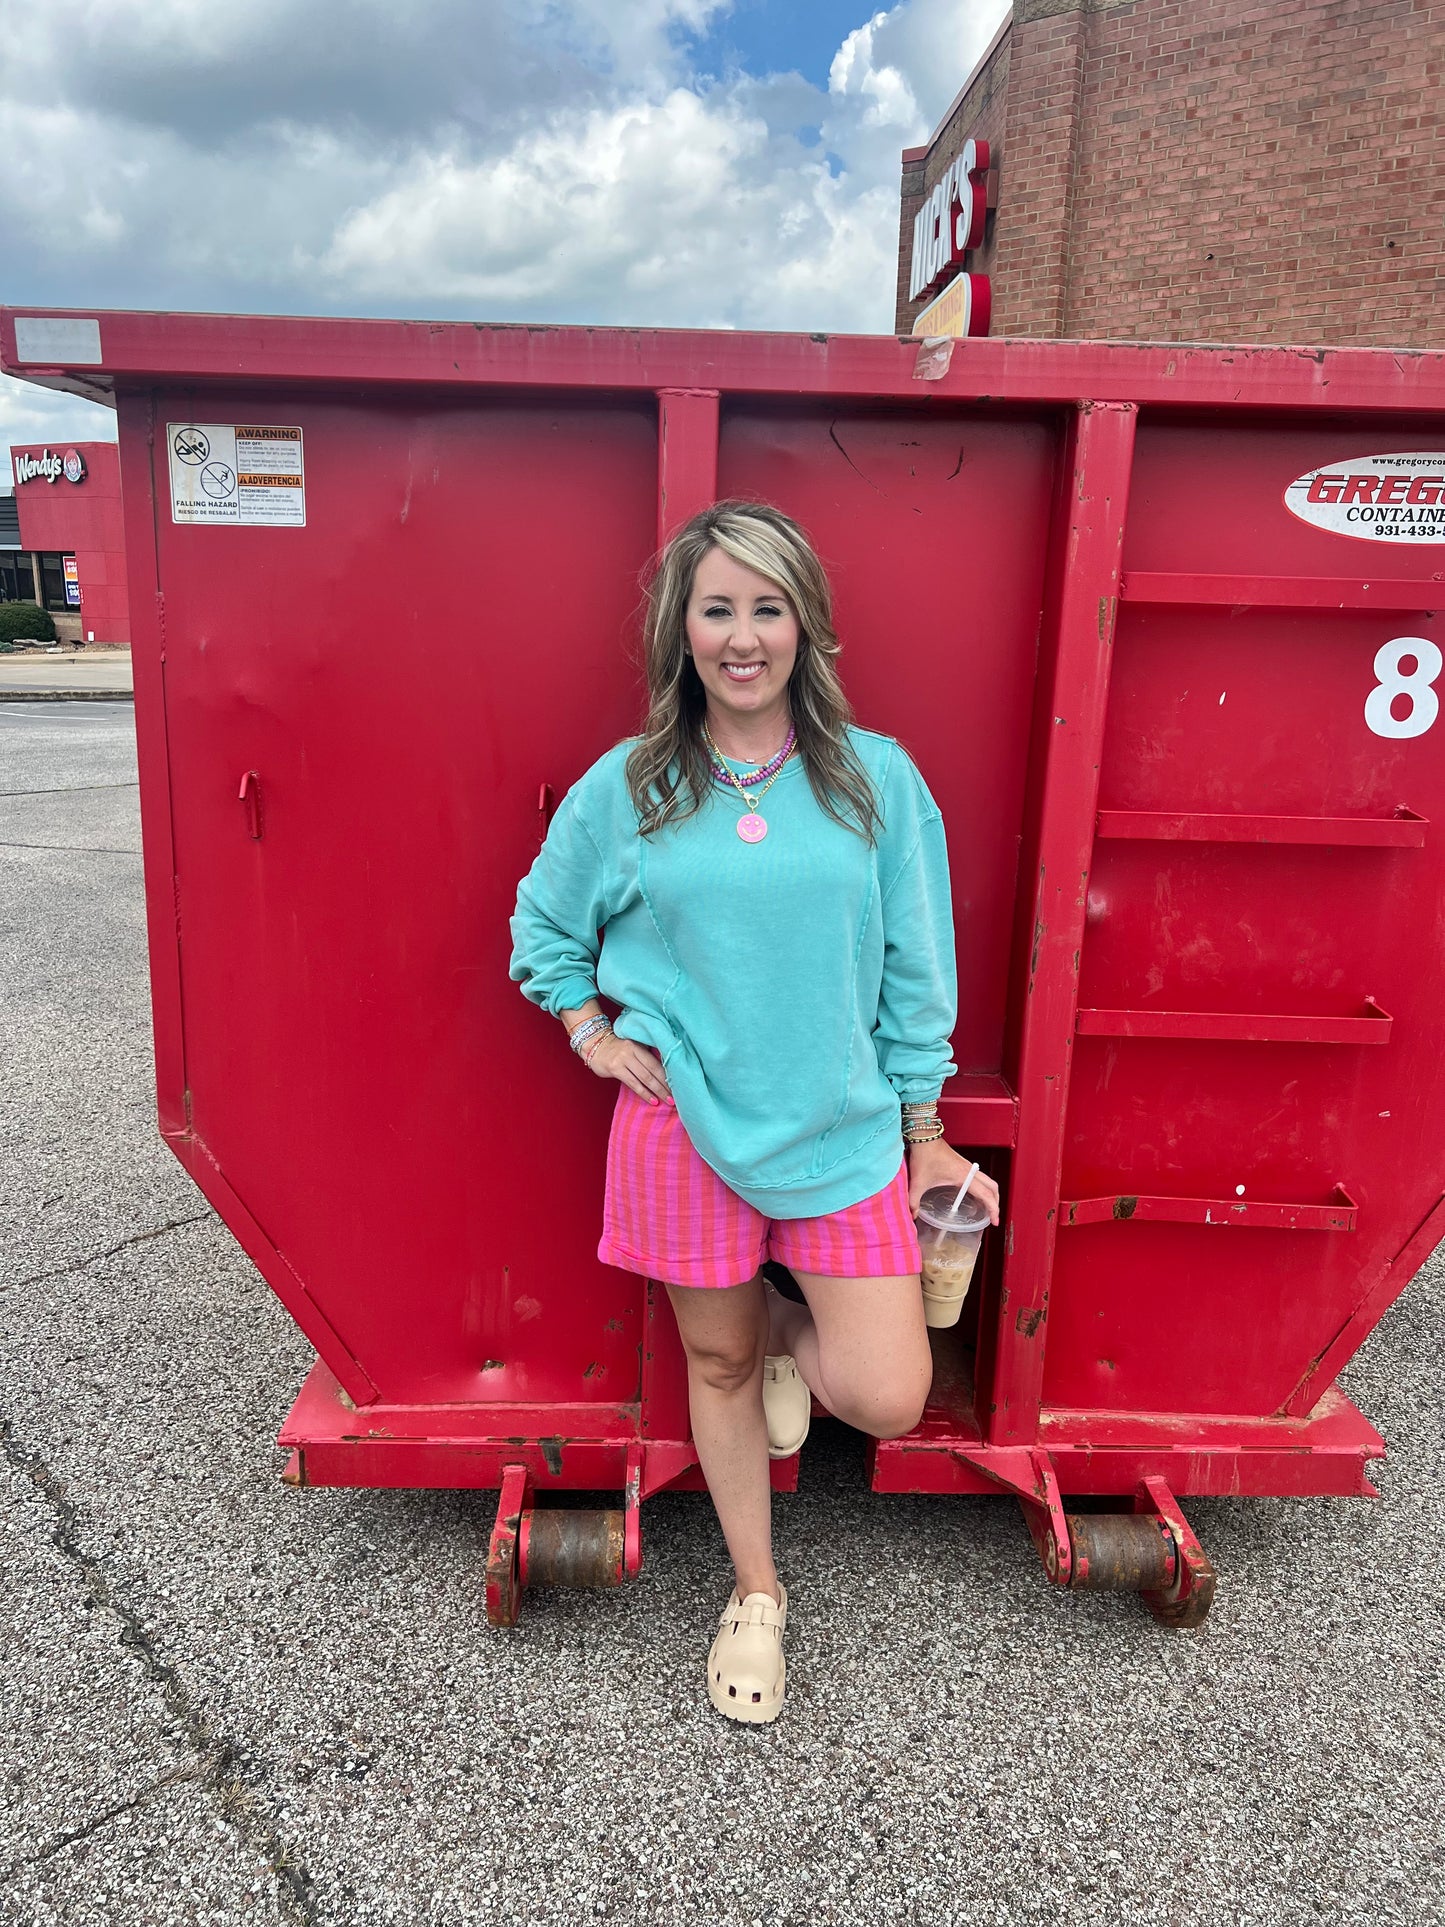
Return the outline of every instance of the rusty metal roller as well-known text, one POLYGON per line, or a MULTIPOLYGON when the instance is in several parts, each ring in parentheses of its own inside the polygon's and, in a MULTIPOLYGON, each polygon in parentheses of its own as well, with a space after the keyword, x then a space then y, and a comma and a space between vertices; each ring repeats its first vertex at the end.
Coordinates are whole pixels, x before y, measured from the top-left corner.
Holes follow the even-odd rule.
POLYGON ((557 1508, 535 1508, 523 1514, 519 1537, 520 1575, 523 1586, 594 1587, 620 1586, 624 1581, 624 1512, 620 1510, 573 1510, 557 1508))
POLYGON ((1175 1579, 1177 1556, 1173 1540, 1157 1517, 1146 1514, 1108 1513, 1066 1514, 1072 1550, 1070 1588, 1082 1590, 1136 1590, 1154 1592, 1168 1587, 1175 1579))

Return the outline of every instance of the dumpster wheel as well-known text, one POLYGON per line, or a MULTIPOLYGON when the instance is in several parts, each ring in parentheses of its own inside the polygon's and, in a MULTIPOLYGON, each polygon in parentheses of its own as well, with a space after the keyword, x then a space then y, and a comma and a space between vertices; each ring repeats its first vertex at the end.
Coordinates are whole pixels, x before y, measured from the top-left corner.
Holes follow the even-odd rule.
POLYGON ((1105 1512, 1088 1514, 1066 1513, 1071 1549, 1070 1590, 1109 1590, 1162 1591, 1176 1579, 1177 1553, 1168 1529, 1157 1517, 1132 1513, 1105 1512))
POLYGON ((1163 1480, 1150 1478, 1140 1487, 1134 1512, 1066 1513, 1070 1546, 1069 1589, 1074 1590, 1136 1590, 1160 1623, 1181 1629, 1201 1625, 1213 1603, 1216 1581, 1212 1566, 1163 1480))
POLYGON ((619 1586, 640 1566, 640 1546, 633 1547, 632 1510, 592 1510, 536 1507, 532 1502, 531 1478, 527 1468, 513 1465, 504 1470, 497 1515, 490 1540, 486 1572, 486 1610, 490 1624, 503 1629, 516 1625, 525 1588, 537 1585, 593 1588, 619 1586))

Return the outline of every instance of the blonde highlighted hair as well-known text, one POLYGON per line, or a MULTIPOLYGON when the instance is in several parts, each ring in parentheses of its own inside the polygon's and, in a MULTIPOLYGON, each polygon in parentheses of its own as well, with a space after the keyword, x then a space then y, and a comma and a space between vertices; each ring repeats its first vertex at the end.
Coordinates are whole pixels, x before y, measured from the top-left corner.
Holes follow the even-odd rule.
POLYGON ((820 806, 837 821, 875 843, 881 825, 874 786, 845 733, 853 716, 835 666, 841 649, 833 625, 831 590, 822 564, 800 525, 777 509, 755 501, 721 501, 691 518, 665 545, 647 580, 644 648, 649 707, 641 737, 626 761, 626 779, 639 816, 640 833, 646 837, 697 812, 711 787, 702 733, 707 697, 686 645, 685 614, 699 563, 713 547, 777 586, 787 599, 799 624, 798 649, 787 693, 798 753, 820 806))

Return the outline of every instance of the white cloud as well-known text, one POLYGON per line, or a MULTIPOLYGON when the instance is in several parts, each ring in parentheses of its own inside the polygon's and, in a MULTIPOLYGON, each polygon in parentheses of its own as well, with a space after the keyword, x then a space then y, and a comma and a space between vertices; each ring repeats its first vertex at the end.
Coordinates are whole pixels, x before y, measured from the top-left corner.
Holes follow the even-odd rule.
POLYGON ((878 12, 846 38, 833 62, 827 91, 742 76, 706 89, 637 90, 582 114, 553 113, 500 153, 469 153, 464 142, 413 157, 381 194, 349 209, 314 262, 316 278, 335 302, 354 289, 373 302, 405 302, 424 286, 434 299, 492 314, 531 314, 549 302, 551 315, 612 322, 882 331, 891 328, 899 147, 923 138, 1000 15, 994 0, 906 0, 891 12, 878 12))
POLYGON ((7 377, 0 377, 0 487, 14 479, 7 453, 11 445, 34 443, 63 444, 78 441, 114 441, 116 434, 116 416, 109 407, 45 389, 7 377))
POLYGON ((864 125, 916 130, 922 117, 910 83, 899 68, 879 58, 875 44, 880 30, 887 27, 889 13, 881 12, 847 36, 834 58, 830 70, 829 91, 845 99, 861 100, 865 104, 864 125))
MULTIPOLYGON (((797 156, 785 171, 767 165, 771 138, 767 122, 728 93, 705 97, 677 88, 656 101, 638 100, 573 121, 556 120, 499 157, 470 161, 458 153, 421 158, 382 197, 348 215, 316 267, 331 290, 354 288, 395 301, 422 282, 441 299, 502 313, 552 298, 588 319, 683 325, 742 320, 746 311, 770 313, 774 299, 765 264, 796 210, 827 195, 830 174, 823 159, 797 156)), ((785 253, 814 246, 815 222, 803 218, 786 242, 785 253)))
MULTIPOLYGON (((53 305, 424 314, 513 319, 844 330, 891 329, 899 148, 925 137, 1001 18, 1007 0, 910 0, 864 17, 836 51, 826 89, 792 76, 734 74, 710 83, 688 74, 679 46, 728 5, 721 0, 418 0, 237 0, 219 9, 184 0, 50 0, 9 23, 0 100, 0 252, 3 298, 53 305)), ((87 404, 25 391, 0 383, 0 439, 81 434, 87 404)))

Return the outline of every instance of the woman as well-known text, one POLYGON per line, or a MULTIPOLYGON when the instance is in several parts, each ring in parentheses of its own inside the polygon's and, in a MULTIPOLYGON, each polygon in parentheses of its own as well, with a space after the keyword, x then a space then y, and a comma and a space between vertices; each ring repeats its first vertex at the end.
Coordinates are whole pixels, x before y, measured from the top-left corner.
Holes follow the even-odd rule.
MULTIPOLYGON (((917 770, 897 742, 855 727, 834 665, 839 651, 825 572, 800 527, 773 507, 735 500, 697 514, 665 547, 649 589, 645 636, 650 708, 642 735, 603 756, 565 798, 517 901, 512 972, 527 997, 561 1019, 589 1071, 620 1083, 609 1145, 601 1259, 666 1283, 686 1354, 693 1439, 735 1568, 736 1585, 708 1659, 708 1694, 720 1713, 749 1723, 775 1719, 784 1697, 787 1596, 772 1562, 768 1458, 796 1452, 806 1434, 813 1393, 836 1416, 881 1438, 913 1429, 932 1377, 911 1211, 926 1188, 964 1182, 970 1168, 945 1142, 937 1107, 955 1014, 953 937, 942 819, 917 770), (791 1269, 806 1303, 780 1296, 760 1273, 770 1258, 791 1269), (598 993, 621 1008, 615 1025, 603 1014, 598 993)), ((997 1223, 997 1187, 980 1174, 973 1182, 997 1223)))

